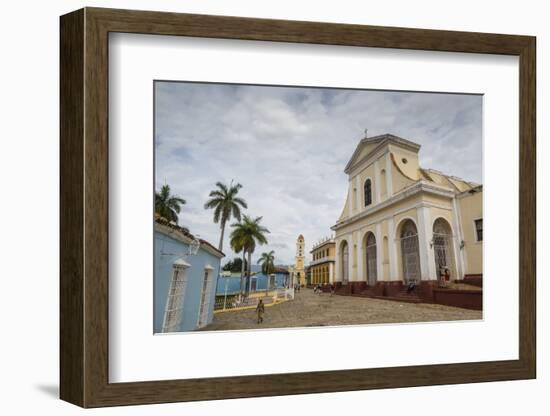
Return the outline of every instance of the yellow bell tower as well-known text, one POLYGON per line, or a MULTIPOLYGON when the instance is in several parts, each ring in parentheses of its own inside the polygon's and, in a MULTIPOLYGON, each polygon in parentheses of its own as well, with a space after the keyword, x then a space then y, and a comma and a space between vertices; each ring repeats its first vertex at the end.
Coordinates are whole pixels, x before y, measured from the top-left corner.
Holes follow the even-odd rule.
POLYGON ((299 234, 296 245, 296 250, 295 265, 294 269, 296 282, 300 284, 301 286, 305 286, 306 284, 304 265, 305 255, 305 241, 303 235, 299 234))

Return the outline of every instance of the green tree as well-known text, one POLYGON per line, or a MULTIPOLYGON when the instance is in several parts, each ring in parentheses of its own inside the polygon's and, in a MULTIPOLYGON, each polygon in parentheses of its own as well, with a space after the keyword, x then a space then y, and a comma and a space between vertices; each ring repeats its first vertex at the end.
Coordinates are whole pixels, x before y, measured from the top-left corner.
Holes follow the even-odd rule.
POLYGON ((218 249, 223 252, 223 242, 226 223, 231 220, 232 217, 239 221, 241 220, 241 208, 247 208, 247 204, 245 200, 237 196, 238 192, 242 187, 242 185, 238 183, 233 186, 233 182, 228 186, 218 181, 216 184, 217 189, 211 191, 209 195, 209 200, 204 204, 204 209, 214 209, 214 223, 220 223, 221 232, 218 249))
POLYGON ((269 230, 261 225, 262 217, 252 218, 246 215, 243 215, 242 221, 231 225, 233 229, 230 236, 230 243, 233 250, 237 253, 243 252, 243 261, 241 271, 241 293, 244 291, 242 290, 245 268, 246 255, 248 254, 247 271, 247 276, 245 288, 245 292, 248 293, 249 283, 251 272, 251 261, 252 254, 255 250, 257 244, 262 245, 267 243, 267 239, 265 235, 269 233, 269 230))
POLYGON ((176 195, 171 194, 169 185, 163 185, 160 191, 155 193, 155 212, 162 217, 170 221, 178 222, 178 214, 180 213, 182 205, 186 204, 186 201, 182 198, 176 195))
MULTIPOLYGON (((243 292, 243 283, 245 271, 246 258, 245 260, 246 250, 244 245, 245 241, 244 236, 244 230, 240 229, 237 232, 236 228, 230 235, 230 245, 234 252, 238 254, 242 252, 241 268, 240 270, 241 274, 240 283, 240 290, 239 292, 241 296, 243 292)), ((235 224, 231 225, 234 226, 235 224)))
POLYGON ((227 262, 222 268, 223 271, 231 271, 233 267, 233 261, 231 260, 227 262))
MULTIPOLYGON (((240 272, 242 267, 243 267, 243 262, 241 258, 235 258, 233 262, 233 266, 231 270, 233 272, 240 272)), ((244 266, 246 269, 247 267, 247 262, 245 259, 244 266)))
MULTIPOLYGON (((243 262, 241 258, 237 257, 233 258, 235 259, 229 261, 223 266, 223 270, 225 271, 229 271, 233 273, 242 271, 241 270, 242 264, 243 262)), ((246 263, 247 263, 245 260, 245 268, 247 267, 246 263)))
POLYGON ((274 254, 275 253, 272 249, 270 252, 263 252, 258 260, 258 264, 260 264, 262 273, 267 276, 266 283, 266 295, 268 294, 269 288, 270 275, 275 271, 275 267, 274 263, 275 259, 274 254))

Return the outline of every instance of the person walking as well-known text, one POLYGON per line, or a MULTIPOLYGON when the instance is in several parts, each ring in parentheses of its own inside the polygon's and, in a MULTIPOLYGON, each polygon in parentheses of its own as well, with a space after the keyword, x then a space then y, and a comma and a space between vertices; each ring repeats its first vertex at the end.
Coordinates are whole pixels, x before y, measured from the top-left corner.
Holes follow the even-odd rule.
POLYGON ((263 317, 265 310, 265 306, 262 299, 260 299, 258 303, 256 308, 257 318, 257 324, 263 323, 263 317))
POLYGON ((450 273, 449 268, 446 267, 444 271, 444 276, 445 286, 448 286, 450 283, 450 273))

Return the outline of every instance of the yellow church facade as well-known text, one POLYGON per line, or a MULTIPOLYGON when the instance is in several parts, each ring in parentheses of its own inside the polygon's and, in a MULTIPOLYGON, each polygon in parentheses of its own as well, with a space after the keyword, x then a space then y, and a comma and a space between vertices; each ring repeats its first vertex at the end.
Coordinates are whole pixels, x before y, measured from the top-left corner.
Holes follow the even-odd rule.
POLYGON ((314 245, 311 251, 311 261, 309 265, 309 269, 311 281, 311 284, 317 285, 318 284, 328 284, 334 282, 335 274, 335 269, 336 247, 335 240, 332 238, 326 238, 314 245))
POLYGON ((335 233, 335 266, 334 279, 338 286, 347 286, 346 290, 354 292, 365 290, 380 295, 390 296, 406 287, 417 287, 422 298, 429 300, 432 288, 444 286, 453 281, 469 281, 481 283, 483 263, 482 257, 483 223, 482 207, 483 201, 482 185, 420 167, 418 158, 420 144, 389 134, 362 138, 344 170, 348 177, 348 193, 341 216, 331 228, 335 233))

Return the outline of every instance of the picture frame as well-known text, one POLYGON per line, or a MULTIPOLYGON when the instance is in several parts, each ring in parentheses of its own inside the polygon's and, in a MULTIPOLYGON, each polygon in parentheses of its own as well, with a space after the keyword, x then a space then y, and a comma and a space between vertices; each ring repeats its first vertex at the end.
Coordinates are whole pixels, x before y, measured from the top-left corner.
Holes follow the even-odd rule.
POLYGON ((525 379, 536 378, 536 55, 536 38, 529 36, 509 35, 279 20, 93 8, 83 8, 60 18, 60 189, 60 396, 62 400, 84 407, 96 407, 314 393, 525 379), (306 372, 120 383, 109 383, 109 213, 108 112, 109 72, 108 35, 113 32, 246 40, 469 53, 510 55, 519 57, 519 199, 519 359, 513 360, 306 372))

